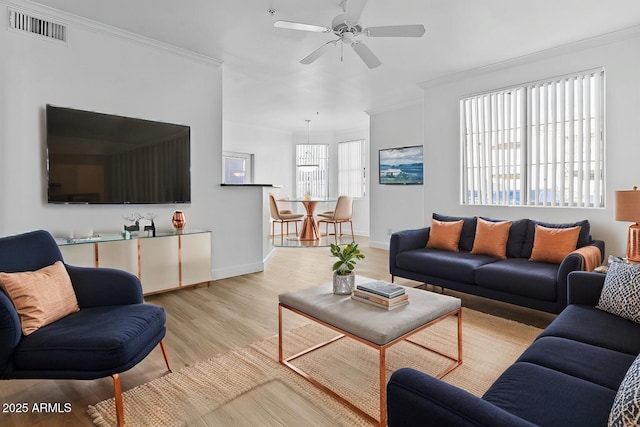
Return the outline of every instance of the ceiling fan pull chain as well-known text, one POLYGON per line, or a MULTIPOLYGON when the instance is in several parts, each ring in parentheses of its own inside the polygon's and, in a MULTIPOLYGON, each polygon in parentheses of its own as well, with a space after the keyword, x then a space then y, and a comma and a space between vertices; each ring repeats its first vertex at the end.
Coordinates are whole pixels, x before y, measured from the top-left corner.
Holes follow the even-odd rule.
POLYGON ((344 46, 344 42, 341 42, 341 58, 340 56, 341 62, 343 62, 343 54, 344 46))

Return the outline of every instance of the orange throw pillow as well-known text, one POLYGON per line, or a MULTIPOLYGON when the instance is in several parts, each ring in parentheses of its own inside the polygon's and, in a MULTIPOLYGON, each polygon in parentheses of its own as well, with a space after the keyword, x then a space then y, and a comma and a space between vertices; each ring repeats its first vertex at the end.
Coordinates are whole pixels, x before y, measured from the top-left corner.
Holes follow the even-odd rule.
POLYGON ((464 221, 463 220, 446 222, 433 219, 426 248, 440 249, 449 251, 458 252, 458 246, 464 221))
POLYGON ((506 246, 512 222, 510 221, 491 222, 478 218, 477 223, 475 236, 471 254, 485 254, 500 259, 506 259, 506 246))
POLYGON ((79 310, 76 296, 66 269, 61 261, 57 261, 56 263, 33 272, 0 273, 0 285, 12 301, 18 313, 21 323, 23 334, 28 335, 43 327, 79 310))
POLYGON ((534 261, 560 264, 568 254, 576 249, 578 238, 581 228, 580 226, 565 228, 548 228, 536 224, 535 229, 533 249, 529 261, 534 261))

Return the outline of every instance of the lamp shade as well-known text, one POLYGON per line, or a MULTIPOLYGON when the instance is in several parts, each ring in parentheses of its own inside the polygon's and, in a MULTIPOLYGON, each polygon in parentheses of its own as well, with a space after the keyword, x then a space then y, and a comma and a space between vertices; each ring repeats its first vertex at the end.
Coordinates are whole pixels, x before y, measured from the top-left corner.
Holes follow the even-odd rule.
POLYGON ((637 223, 640 222, 640 191, 633 189, 635 190, 621 191, 615 191, 615 220, 620 221, 633 222, 637 223))

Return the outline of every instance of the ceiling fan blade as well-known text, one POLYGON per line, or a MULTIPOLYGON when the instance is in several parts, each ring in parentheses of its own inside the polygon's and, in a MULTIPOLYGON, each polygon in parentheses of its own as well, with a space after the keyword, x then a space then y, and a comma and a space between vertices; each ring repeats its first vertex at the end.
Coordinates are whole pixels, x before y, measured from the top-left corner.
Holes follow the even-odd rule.
POLYGON ((345 10, 346 20, 347 21, 353 24, 357 23, 362 13, 365 6, 366 6, 367 0, 344 0, 344 6, 345 10))
POLYGON ((363 34, 370 37, 421 37, 425 32, 425 27, 421 23, 416 25, 406 25, 388 26, 368 27, 363 30, 363 34))
POLYGON ((309 24, 295 22, 278 20, 274 22, 274 27, 281 28, 297 30, 324 33, 331 32, 332 30, 331 28, 325 27, 309 24))
POLYGON ((351 45, 356 52, 369 68, 372 69, 377 67, 381 65, 381 62, 375 55, 364 43, 358 41, 354 41, 351 45))
POLYGON ((335 45, 338 41, 339 40, 332 40, 323 45, 319 48, 314 51, 306 57, 301 60, 300 63, 305 64, 310 64, 312 63, 325 53, 329 46, 331 44, 335 45))

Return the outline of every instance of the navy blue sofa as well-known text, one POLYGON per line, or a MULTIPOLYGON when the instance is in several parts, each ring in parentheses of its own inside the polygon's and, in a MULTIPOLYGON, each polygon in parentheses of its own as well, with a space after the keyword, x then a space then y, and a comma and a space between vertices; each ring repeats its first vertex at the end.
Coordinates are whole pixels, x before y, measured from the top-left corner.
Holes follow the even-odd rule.
POLYGON ((481 398, 413 369, 403 368, 393 373, 387 385, 387 402, 389 426, 497 426, 606 426, 610 411, 618 389, 628 369, 640 352, 640 324, 619 317, 596 308, 605 277, 599 273, 574 272, 569 275, 568 292, 569 305, 540 335, 512 366, 501 375, 481 398))
MULTIPOLYGON (((160 343, 168 370, 170 369, 162 341, 166 332, 166 315, 162 307, 144 303, 141 284, 137 277, 127 272, 108 268, 89 268, 66 265, 80 310, 41 328, 27 336, 23 335, 19 316, 10 298, 0 289, 0 380, 19 379, 94 379, 113 376, 117 420, 119 425, 124 424, 124 415, 119 374, 132 368, 146 357, 160 343)), ((0 271, 9 273, 35 271, 64 259, 54 239, 47 231, 40 230, 17 235, 0 238, 0 271)))
POLYGON ((443 221, 464 220, 459 246, 459 252, 454 252, 426 247, 431 227, 396 232, 392 234, 390 242, 389 261, 389 269, 393 280, 397 276, 462 292, 557 314, 567 306, 566 278, 570 272, 582 269, 583 256, 575 253, 568 255, 561 264, 528 261, 533 249, 535 224, 550 227, 564 228, 576 225, 581 226, 577 247, 592 245, 599 247, 602 261, 605 247, 604 241, 591 239, 590 225, 587 220, 566 224, 552 224, 526 219, 513 221, 509 234, 506 250, 507 259, 502 260, 486 255, 471 254, 475 235, 477 217, 453 217, 434 214, 433 218, 443 221))

